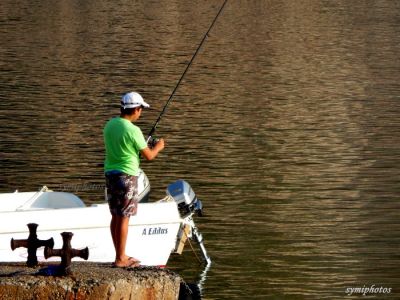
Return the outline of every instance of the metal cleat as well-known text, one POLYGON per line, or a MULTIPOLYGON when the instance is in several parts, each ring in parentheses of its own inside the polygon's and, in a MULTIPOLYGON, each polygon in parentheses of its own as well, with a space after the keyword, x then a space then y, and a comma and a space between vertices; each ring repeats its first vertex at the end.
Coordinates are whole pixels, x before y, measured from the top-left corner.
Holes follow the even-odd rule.
POLYGON ((29 230, 29 234, 28 239, 24 240, 17 240, 11 239, 11 248, 14 252, 15 248, 24 247, 28 249, 28 258, 26 263, 28 267, 34 267, 38 265, 38 262, 36 252, 38 248, 43 246, 51 248, 54 246, 54 242, 53 238, 46 240, 39 240, 37 237, 37 230, 38 224, 32 223, 27 224, 29 230))
POLYGON ((76 257, 80 257, 87 260, 89 256, 89 251, 88 247, 80 250, 74 249, 71 246, 71 240, 74 233, 68 232, 62 232, 61 235, 62 235, 63 243, 62 249, 53 249, 49 247, 45 247, 44 254, 46 259, 53 256, 60 256, 61 258, 60 271, 60 275, 72 275, 71 268, 71 262, 72 258, 76 257))

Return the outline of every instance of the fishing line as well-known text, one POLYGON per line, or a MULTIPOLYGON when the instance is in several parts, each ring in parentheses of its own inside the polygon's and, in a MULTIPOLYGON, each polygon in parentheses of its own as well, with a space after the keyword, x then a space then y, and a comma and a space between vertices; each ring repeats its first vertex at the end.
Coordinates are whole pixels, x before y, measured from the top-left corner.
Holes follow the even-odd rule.
POLYGON ((167 101, 156 121, 150 131, 148 135, 147 143, 148 142, 152 140, 152 136, 154 133, 163 115, 166 111, 166 109, 178 88, 181 82, 188 70, 198 53, 201 47, 204 43, 216 21, 221 13, 228 0, 225 0, 213 21, 204 36, 196 50, 190 61, 186 67, 186 68, 178 81, 178 82, 175 87, 167 101))

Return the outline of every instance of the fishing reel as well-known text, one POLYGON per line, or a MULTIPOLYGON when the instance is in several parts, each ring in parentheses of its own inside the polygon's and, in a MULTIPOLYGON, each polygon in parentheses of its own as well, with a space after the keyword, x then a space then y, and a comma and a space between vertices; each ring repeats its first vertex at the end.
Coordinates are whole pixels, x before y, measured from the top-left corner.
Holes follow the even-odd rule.
POLYGON ((150 149, 153 149, 157 143, 158 143, 160 139, 155 137, 150 136, 148 139, 147 144, 150 149))

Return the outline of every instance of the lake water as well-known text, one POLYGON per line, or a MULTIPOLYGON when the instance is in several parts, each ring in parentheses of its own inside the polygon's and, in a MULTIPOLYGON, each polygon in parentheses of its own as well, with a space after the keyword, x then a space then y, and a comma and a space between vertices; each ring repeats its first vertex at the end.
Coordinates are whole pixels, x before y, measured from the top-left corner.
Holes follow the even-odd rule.
MULTIPOLYGON (((200 281, 204 299, 358 299, 366 297, 359 293, 350 294, 353 288, 374 288, 368 299, 400 299, 400 79, 400 2, 388 0, 318 1, 230 0, 178 90, 156 132, 166 140, 166 150, 154 161, 141 164, 152 184, 154 201, 163 196, 167 184, 179 178, 186 179, 203 202, 205 213, 197 222, 213 262, 210 269, 204 271, 188 247, 184 256, 171 258, 170 266, 189 282, 200 281)), ((53 189, 74 190, 88 203, 102 202, 104 180, 102 172, 103 151, 102 128, 107 120, 118 113, 120 95, 131 90, 138 90, 154 109, 143 114, 139 124, 146 134, 150 129, 220 7, 223 1, 96 1, 2 0, 0 4, 0 159, 1 169, 0 192, 36 190, 44 184, 53 189)))

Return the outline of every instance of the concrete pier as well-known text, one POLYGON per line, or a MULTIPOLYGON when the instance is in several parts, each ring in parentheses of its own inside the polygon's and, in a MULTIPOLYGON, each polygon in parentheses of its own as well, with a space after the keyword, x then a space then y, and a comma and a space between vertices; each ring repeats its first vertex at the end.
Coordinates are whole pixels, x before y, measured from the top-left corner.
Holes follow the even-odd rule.
POLYGON ((108 264, 104 264, 84 262, 72 262, 71 269, 73 275, 65 276, 54 276, 57 264, 41 264, 35 268, 28 268, 25 263, 0 263, 0 300, 50 299, 54 300, 65 299, 71 300, 73 299, 80 300, 86 299, 95 300, 108 299, 151 300, 155 299, 166 300, 179 298, 180 287, 183 282, 182 278, 178 275, 166 269, 162 269, 150 267, 128 268, 115 268, 108 264))

